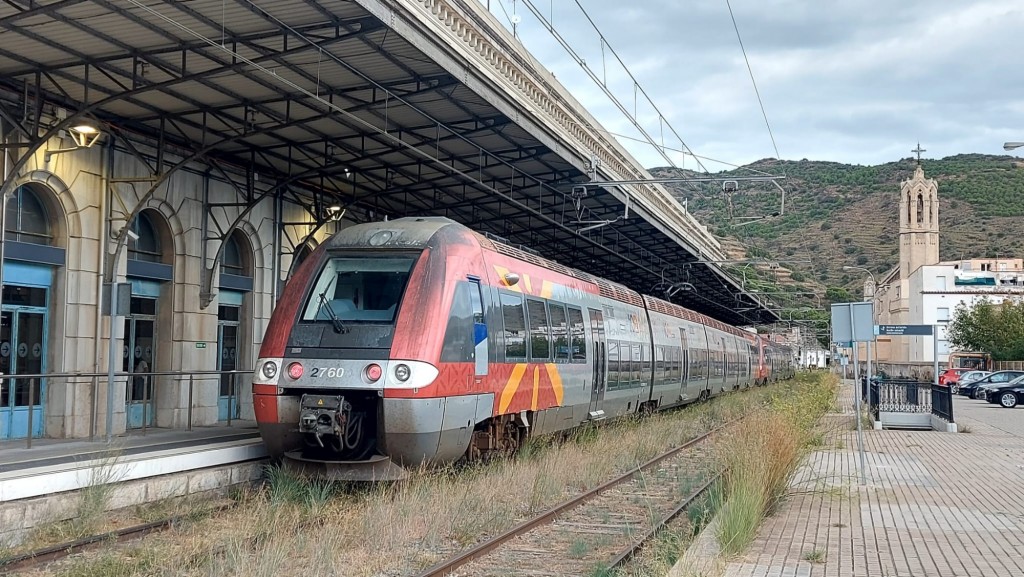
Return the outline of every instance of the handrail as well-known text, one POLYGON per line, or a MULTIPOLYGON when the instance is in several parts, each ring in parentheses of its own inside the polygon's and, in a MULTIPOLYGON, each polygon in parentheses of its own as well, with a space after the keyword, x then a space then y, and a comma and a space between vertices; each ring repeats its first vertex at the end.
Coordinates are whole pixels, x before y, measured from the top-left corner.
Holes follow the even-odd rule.
MULTIPOLYGON (((233 410, 237 402, 238 375, 252 375, 255 369, 237 370, 227 371, 203 370, 195 371, 168 371, 122 372, 113 373, 116 379, 155 377, 188 377, 187 430, 191 431, 193 427, 193 408, 194 386, 197 377, 209 377, 198 379, 207 382, 214 377, 232 376, 228 397, 227 425, 231 426, 233 410)), ((0 374, 0 382, 7 380, 74 380, 81 379, 93 381, 93 395, 98 394, 96 385, 100 379, 105 381, 108 377, 108 373, 73 372, 69 373, 0 374)), ((36 404, 34 383, 30 383, 28 389, 28 405, 18 406, 27 409, 26 430, 26 448, 32 448, 34 416, 36 404)), ((147 434, 150 404, 154 404, 154 399, 149 398, 150 386, 155 391, 159 383, 153 381, 144 387, 142 402, 142 435, 147 434)), ((93 441, 95 437, 97 410, 96 405, 91 403, 89 441, 93 441)))

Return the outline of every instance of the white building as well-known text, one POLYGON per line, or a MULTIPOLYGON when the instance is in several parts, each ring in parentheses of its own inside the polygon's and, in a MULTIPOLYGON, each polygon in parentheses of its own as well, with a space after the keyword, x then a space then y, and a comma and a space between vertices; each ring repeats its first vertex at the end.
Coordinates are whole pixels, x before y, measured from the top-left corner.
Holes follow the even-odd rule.
MULTIPOLYGON (((938 352, 940 365, 947 362, 950 349, 945 333, 946 325, 954 316, 959 305, 970 307, 985 298, 994 303, 1000 303, 1009 298, 1024 297, 1024 272, 1019 259, 978 259, 970 261, 945 262, 937 265, 922 266, 911 275, 909 285, 909 316, 907 324, 938 325, 938 352)), ((934 339, 930 336, 898 337, 909 341, 909 362, 913 364, 933 362, 934 339)))
MULTIPOLYGON (((946 338, 946 326, 954 316, 959 305, 971 306, 983 298, 999 303, 1008 298, 1024 297, 1024 259, 998 258, 939 262, 939 231, 937 182, 926 178, 919 164, 912 178, 901 183, 900 201, 899 264, 882 277, 877 286, 869 279, 864 286, 864 299, 874 302, 875 324, 896 325, 937 325, 938 350, 940 369, 948 360, 950 346, 946 338)), ((874 358, 891 374, 930 374, 934 360, 935 336, 878 336, 874 358)), ((861 345, 859 353, 861 359, 865 359, 866 347, 861 345)))

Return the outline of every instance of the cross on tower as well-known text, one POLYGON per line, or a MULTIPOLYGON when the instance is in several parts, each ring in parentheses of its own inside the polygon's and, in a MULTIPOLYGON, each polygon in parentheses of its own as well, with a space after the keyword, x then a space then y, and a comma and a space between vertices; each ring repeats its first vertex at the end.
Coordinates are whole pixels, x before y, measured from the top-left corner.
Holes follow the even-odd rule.
POLYGON ((921 149, 919 141, 916 148, 910 151, 916 153, 917 157, 917 161, 919 165, 920 164, 921 158, 921 153, 926 151, 926 149, 921 149))

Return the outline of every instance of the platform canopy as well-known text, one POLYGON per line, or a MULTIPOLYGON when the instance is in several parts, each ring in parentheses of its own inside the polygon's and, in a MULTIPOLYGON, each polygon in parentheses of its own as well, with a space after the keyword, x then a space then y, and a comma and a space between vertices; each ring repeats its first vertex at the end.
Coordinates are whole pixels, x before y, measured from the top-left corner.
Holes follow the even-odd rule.
MULTIPOLYGON (((470 71, 457 69, 457 55, 412 39, 430 35, 400 16, 400 3, 381 0, 281 0, 269 3, 240 0, 5 0, 0 5, 0 109, 5 135, 30 145, 83 117, 98 122, 115 138, 116 146, 143 159, 156 174, 170 170, 183 158, 264 184, 274 182, 274 193, 308 206, 316 216, 335 206, 356 222, 412 215, 444 215, 547 257, 662 298, 670 288, 673 301, 732 324, 766 324, 778 319, 755 295, 748 294, 695 246, 685 246, 651 222, 635 216, 586 231, 580 221, 613 221, 625 212, 620 197, 601 189, 574 199, 572 184, 590 180, 585 168, 541 128, 509 112, 511 99, 486 86, 470 71)), ((257 202, 262 198, 240 193, 243 202, 257 202)), ((14 153, 27 155, 24 145, 14 153)))

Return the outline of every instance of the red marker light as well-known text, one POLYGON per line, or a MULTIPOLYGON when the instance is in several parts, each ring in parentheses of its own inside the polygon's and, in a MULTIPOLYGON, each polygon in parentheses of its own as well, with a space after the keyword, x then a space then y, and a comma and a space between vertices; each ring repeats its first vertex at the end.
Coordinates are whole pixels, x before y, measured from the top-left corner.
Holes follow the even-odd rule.
POLYGON ((380 379, 382 375, 382 370, 380 366, 376 364, 369 364, 366 369, 366 375, 371 382, 374 382, 380 379))
POLYGON ((289 365, 287 371, 288 375, 291 379, 296 380, 300 378, 303 374, 304 370, 302 365, 298 362, 294 362, 289 365))

